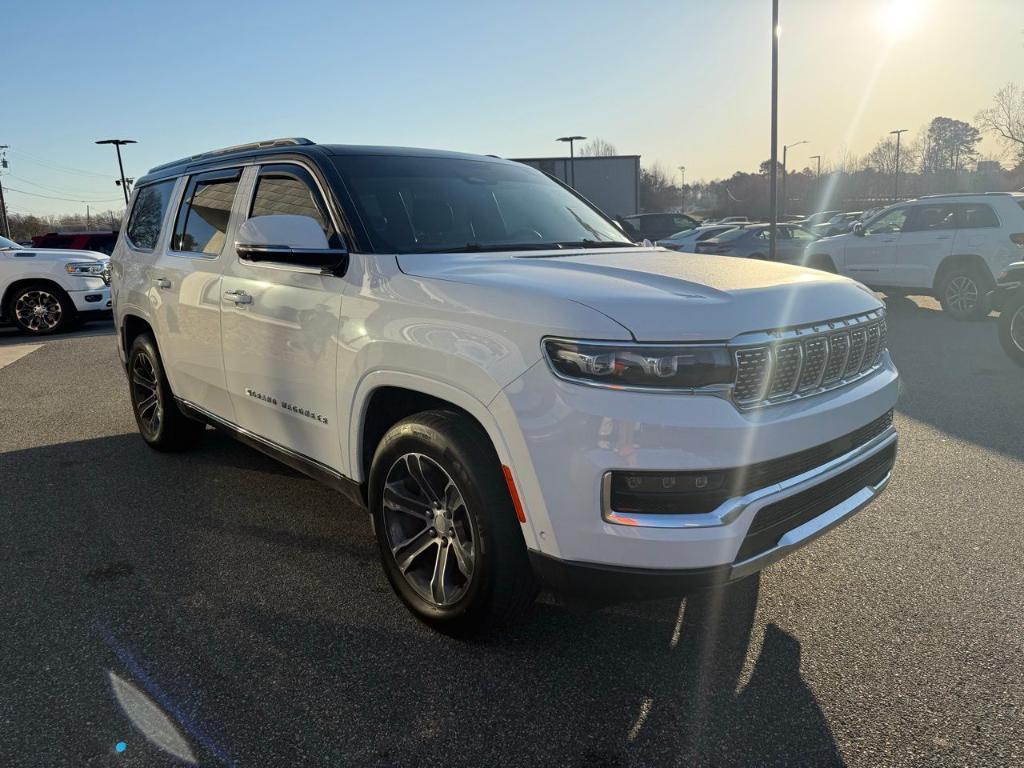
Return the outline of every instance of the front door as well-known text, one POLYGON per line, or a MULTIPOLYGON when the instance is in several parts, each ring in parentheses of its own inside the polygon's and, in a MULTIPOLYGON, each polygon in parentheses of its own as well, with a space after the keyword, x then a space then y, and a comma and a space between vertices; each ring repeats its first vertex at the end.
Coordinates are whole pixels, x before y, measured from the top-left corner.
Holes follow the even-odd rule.
MULTIPOLYGON (((311 268, 246 260, 233 253, 228 257, 221 292, 223 351, 227 383, 238 425, 286 449, 336 469, 341 468, 341 448, 338 430, 337 378, 337 342, 344 280, 311 268)), ((332 246, 340 245, 338 232, 317 181, 306 168, 293 164, 272 164, 247 168, 244 186, 251 191, 243 205, 246 218, 277 214, 307 215, 319 221, 332 246)))
POLYGON ((908 214, 908 207, 900 207, 890 211, 870 222, 863 230, 863 236, 850 235, 846 239, 841 270, 843 274, 872 286, 892 285, 896 270, 898 245, 902 230, 908 214))

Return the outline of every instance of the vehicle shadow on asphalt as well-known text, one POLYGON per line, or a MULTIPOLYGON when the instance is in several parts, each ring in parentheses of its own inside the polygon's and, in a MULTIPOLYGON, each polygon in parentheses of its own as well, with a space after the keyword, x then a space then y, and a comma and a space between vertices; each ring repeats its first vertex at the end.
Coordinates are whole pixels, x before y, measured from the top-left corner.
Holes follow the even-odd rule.
POLYGON ((204 446, 189 454, 165 455, 149 451, 135 433, 0 454, 0 498, 7 534, 0 542, 0 573, 8 584, 26 584, 32 599, 15 590, 0 598, 0 616, 17 616, 3 663, 16 671, 1 678, 20 682, 12 693, 25 724, 52 722, 33 675, 45 647, 48 678, 62 697, 60 729, 47 737, 37 728, 22 728, 62 759, 61 744, 95 743, 130 728, 111 697, 110 672, 149 692, 206 765, 439 765, 706 766, 844 765, 826 716, 800 671, 801 643, 779 627, 756 625, 760 579, 754 576, 727 589, 690 596, 683 605, 670 600, 580 614, 544 600, 524 624, 484 641, 461 642, 432 633, 405 612, 382 576, 365 512, 351 507, 341 496, 220 435, 210 433, 204 446))
POLYGON ((896 411, 927 424, 957 440, 964 440, 1018 459, 1024 459, 1024 410, 1016 408, 1024 381, 1024 371, 1009 360, 999 345, 997 334, 997 318, 993 316, 977 321, 957 321, 943 313, 935 301, 927 298, 886 297, 889 350, 901 376, 901 389, 896 411))

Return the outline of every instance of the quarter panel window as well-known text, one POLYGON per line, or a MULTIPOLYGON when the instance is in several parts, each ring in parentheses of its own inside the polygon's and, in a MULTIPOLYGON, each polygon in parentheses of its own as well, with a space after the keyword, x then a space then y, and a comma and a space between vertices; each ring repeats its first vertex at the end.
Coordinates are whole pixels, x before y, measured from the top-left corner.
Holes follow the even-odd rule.
POLYGON ((237 170, 199 175, 191 179, 177 215, 171 250, 188 253, 200 253, 211 256, 220 255, 226 242, 227 229, 241 171, 237 170))
POLYGON ((168 201, 176 180, 171 179, 166 181, 140 187, 136 195, 125 232, 127 240, 136 249, 152 250, 157 244, 168 201))

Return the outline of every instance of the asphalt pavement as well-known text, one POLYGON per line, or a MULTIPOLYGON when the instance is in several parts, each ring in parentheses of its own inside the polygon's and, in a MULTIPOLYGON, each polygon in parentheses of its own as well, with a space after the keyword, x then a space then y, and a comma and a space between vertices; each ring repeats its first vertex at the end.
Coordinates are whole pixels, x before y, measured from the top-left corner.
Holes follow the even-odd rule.
POLYGON ((395 599, 379 567, 366 513, 353 508, 339 495, 216 432, 190 454, 157 455, 137 437, 109 323, 38 343, 0 330, 0 765, 23 766, 435 766, 1015 766, 1024 764, 1024 373, 1000 353, 993 320, 957 324, 928 298, 889 301, 890 346, 904 379, 897 417, 901 448, 893 482, 880 500, 826 537, 724 593, 576 614, 544 597, 525 624, 485 642, 460 642, 435 634, 416 622, 395 599))

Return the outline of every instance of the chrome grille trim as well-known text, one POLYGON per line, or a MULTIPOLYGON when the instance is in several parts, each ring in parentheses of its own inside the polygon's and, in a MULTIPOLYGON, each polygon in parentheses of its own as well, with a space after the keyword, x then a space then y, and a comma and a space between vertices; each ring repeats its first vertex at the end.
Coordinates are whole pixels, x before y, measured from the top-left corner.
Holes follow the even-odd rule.
POLYGON ((887 333, 885 314, 882 309, 863 314, 813 325, 745 335, 736 338, 730 345, 736 365, 736 376, 731 391, 733 403, 743 411, 811 396, 846 385, 867 375, 879 367, 887 333), (804 380, 805 366, 814 373, 814 381, 804 380))

